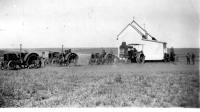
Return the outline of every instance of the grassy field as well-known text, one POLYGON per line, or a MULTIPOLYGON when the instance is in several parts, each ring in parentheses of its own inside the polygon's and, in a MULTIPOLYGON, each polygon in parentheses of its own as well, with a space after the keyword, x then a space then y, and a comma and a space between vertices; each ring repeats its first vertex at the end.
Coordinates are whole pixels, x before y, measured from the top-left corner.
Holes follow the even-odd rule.
POLYGON ((200 96, 199 87, 199 59, 197 59, 195 65, 186 65, 183 59, 175 64, 158 62, 151 62, 143 64, 124 64, 120 63, 112 65, 97 65, 93 66, 87 65, 89 57, 89 53, 83 53, 83 51, 80 53, 79 66, 66 67, 52 66, 46 66, 45 68, 35 69, 9 70, 0 70, 0 107, 100 107, 170 107, 199 107, 200 96))
POLYGON ((199 107, 199 71, 192 65, 180 65, 157 63, 147 63, 143 65, 131 64, 124 65, 122 64, 115 65, 93 66, 81 66, 65 68, 67 67, 54 67, 50 66, 39 69, 35 69, 12 71, 0 71, 0 106, 3 107, 94 107, 98 106, 125 107, 127 106, 140 107, 199 107))

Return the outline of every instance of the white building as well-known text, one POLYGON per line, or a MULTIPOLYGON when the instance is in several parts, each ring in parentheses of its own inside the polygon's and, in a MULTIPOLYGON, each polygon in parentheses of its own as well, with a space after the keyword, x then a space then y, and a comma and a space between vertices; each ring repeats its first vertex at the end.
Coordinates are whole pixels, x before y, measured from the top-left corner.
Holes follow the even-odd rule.
POLYGON ((118 36, 117 42, 118 48, 118 58, 120 54, 120 44, 121 46, 122 42, 126 42, 127 46, 129 44, 139 44, 134 47, 138 50, 136 51, 140 51, 142 50, 145 56, 145 60, 163 60, 164 58, 164 53, 167 53, 167 44, 166 42, 162 42, 157 40, 152 40, 152 36, 144 29, 141 31, 137 30, 140 28, 141 29, 139 25, 139 28, 135 28, 137 27, 131 24, 135 22, 133 19, 134 22, 132 22, 126 26, 118 36), (142 36, 142 35, 147 35, 144 39, 142 36))

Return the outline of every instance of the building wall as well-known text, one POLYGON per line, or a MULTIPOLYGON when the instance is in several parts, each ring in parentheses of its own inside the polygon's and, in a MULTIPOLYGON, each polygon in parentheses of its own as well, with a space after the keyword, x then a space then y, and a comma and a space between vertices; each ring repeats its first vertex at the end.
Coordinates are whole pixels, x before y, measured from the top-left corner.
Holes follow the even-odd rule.
POLYGON ((164 58, 164 54, 163 43, 159 43, 147 41, 143 41, 142 39, 144 45, 143 50, 143 51, 145 55, 145 60, 162 60, 164 58))

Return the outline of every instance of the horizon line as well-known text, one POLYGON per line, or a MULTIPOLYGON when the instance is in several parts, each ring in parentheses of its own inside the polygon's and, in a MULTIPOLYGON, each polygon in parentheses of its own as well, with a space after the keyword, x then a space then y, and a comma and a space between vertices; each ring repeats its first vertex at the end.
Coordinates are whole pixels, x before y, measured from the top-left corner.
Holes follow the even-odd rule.
MULTIPOLYGON (((72 48, 72 49, 76 48, 77 50, 77 48, 81 49, 81 48, 85 49, 90 48, 119 48, 117 47, 65 47, 62 49, 66 49, 72 48)), ((63 48, 59 47, 47 47, 35 48, 31 47, 27 47, 25 48, 21 48, 23 49, 47 49, 45 48, 53 49, 57 48, 61 49, 63 48)), ((200 47, 173 47, 174 48, 178 48, 183 49, 181 48, 185 49, 183 48, 189 48, 200 49, 200 47)), ((20 49, 20 48, 0 48, 1 49, 20 49)), ((170 49, 171 47, 167 48, 170 49)))

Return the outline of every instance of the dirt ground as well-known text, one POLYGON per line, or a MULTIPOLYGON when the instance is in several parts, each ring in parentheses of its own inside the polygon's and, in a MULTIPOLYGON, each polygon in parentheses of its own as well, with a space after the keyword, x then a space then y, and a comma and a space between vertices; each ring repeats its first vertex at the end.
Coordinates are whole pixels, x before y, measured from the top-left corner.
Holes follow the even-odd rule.
POLYGON ((120 63, 112 65, 87 65, 87 61, 86 57, 81 56, 79 63, 82 65, 69 67, 47 66, 45 68, 35 69, 11 70, 0 70, 0 107, 100 107, 170 107, 199 107, 199 80, 199 64, 191 65, 187 65, 181 62, 175 64, 159 62, 150 62, 143 64, 124 64, 120 63))

